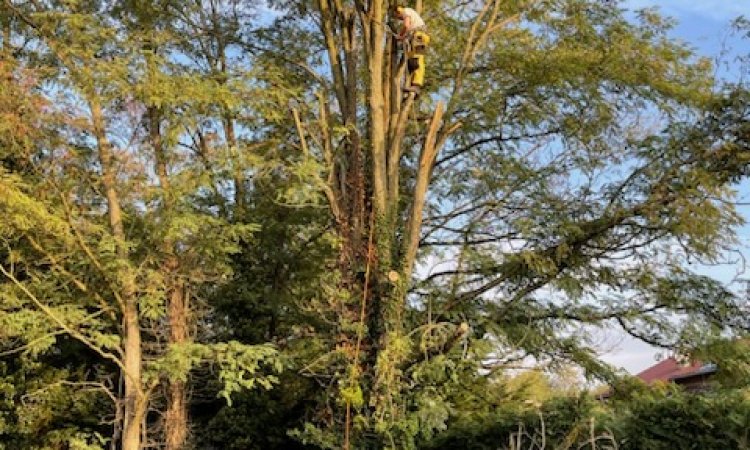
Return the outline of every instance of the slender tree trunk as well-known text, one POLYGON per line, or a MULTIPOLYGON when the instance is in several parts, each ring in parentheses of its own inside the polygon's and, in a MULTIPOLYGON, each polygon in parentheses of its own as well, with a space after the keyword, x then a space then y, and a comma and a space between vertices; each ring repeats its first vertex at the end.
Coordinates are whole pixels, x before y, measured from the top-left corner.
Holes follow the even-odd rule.
MULTIPOLYGON (((179 262, 175 254, 174 242, 167 241, 163 243, 164 251, 167 256, 164 265, 165 274, 169 282, 167 309, 167 315, 169 322, 169 345, 181 345, 189 341, 188 321, 189 313, 184 284, 179 278, 179 262)), ((164 418, 164 434, 166 450, 179 450, 184 448, 188 434, 187 386, 183 380, 167 380, 167 403, 164 418)), ((162 190, 164 211, 167 215, 174 211, 174 199, 168 172, 168 164, 161 134, 160 119, 160 114, 157 108, 150 106, 147 113, 148 117, 149 136, 155 157, 157 175, 162 190)))
POLYGON ((142 426, 146 411, 147 403, 142 388, 142 353, 140 329, 136 301, 127 301, 124 317, 125 334, 124 345, 124 363, 126 372, 125 381, 125 400, 122 450, 141 450, 142 426))
MULTIPOLYGON (((125 382, 122 442, 122 450, 141 450, 142 426, 147 407, 147 401, 142 382, 142 353, 141 334, 134 277, 131 271, 122 268, 117 278, 121 285, 120 304, 122 310, 124 378, 125 382)), ((116 174, 111 147, 106 135, 106 129, 100 104, 93 98, 90 102, 93 130, 96 139, 102 172, 102 182, 107 200, 110 227, 116 242, 118 258, 123 262, 122 266, 127 268, 128 252, 123 224, 122 210, 116 187, 116 174)))

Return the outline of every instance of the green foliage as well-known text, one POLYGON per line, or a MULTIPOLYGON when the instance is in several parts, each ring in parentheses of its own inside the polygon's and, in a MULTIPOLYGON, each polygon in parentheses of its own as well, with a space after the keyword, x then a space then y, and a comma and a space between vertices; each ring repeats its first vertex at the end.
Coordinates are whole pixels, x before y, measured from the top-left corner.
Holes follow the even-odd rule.
POLYGON ((88 368, 93 373, 105 372, 104 366, 90 365, 87 359, 92 356, 85 348, 70 340, 62 340, 56 343, 54 350, 43 356, 23 357, 5 355, 0 366, 0 448, 11 450, 16 448, 33 449, 64 448, 101 449, 105 447, 106 439, 111 433, 111 428, 99 420, 99 411, 111 409, 111 400, 107 394, 107 381, 91 380, 84 371, 88 368))
MULTIPOLYGON (((156 413, 146 416, 147 434, 165 428, 159 418, 170 382, 184 382, 195 395, 191 409, 197 448, 341 448, 346 434, 353 448, 498 448, 513 436, 529 438, 543 426, 548 445, 585 447, 590 435, 615 430, 623 448, 660 448, 664 435, 713 448, 719 425, 741 446, 746 415, 740 400, 719 407, 719 398, 656 397, 635 386, 622 386, 622 398, 641 391, 642 403, 625 403, 617 415, 582 395, 553 399, 554 383, 533 374, 509 378, 505 369, 528 359, 556 369, 575 363, 587 377, 609 377, 612 371, 597 359, 587 329, 617 325, 627 333, 655 345, 684 348, 749 329, 740 299, 718 282, 690 270, 693 260, 714 262, 735 243, 734 231, 744 220, 734 207, 733 185, 750 175, 748 86, 718 84, 710 63, 668 36, 674 22, 649 9, 630 16, 610 1, 574 0, 459 2, 436 0, 425 4, 433 44, 428 53, 429 80, 407 124, 398 157, 375 155, 374 106, 363 101, 372 86, 371 59, 383 42, 367 42, 377 8, 344 2, 273 1, 263 7, 236 0, 209 2, 74 1, 10 2, 0 8, 0 217, 0 350, 8 357, 1 367, 0 446, 90 448, 107 445, 118 427, 100 425, 115 416, 127 346, 125 319, 136 320, 146 377, 136 382, 156 413), (402 272, 408 218, 419 173, 430 180, 416 274, 402 272), (435 167, 421 167, 426 120, 440 100, 445 104, 439 151, 435 167), (385 212, 374 209, 378 161, 398 175, 385 212), (182 307, 187 324, 181 330, 174 310, 182 307), (692 411, 659 419, 671 408, 692 411), (705 432, 704 440, 691 440, 693 428, 705 432), (713 405, 728 418, 711 416, 713 405)), ((716 341, 702 350, 727 368, 726 386, 748 377, 746 350, 716 341)), ((392 104, 397 96, 374 92, 392 104)))
POLYGON ((712 394, 700 395, 683 394, 678 392, 669 392, 665 394, 651 394, 637 396, 627 403, 626 408, 622 408, 614 418, 619 422, 614 432, 620 435, 621 448, 631 450, 647 448, 656 450, 673 448, 696 449, 724 449, 728 448, 745 449, 750 448, 750 402, 746 394, 736 391, 729 391, 712 394))
POLYGON ((524 371, 503 382, 502 387, 511 395, 518 397, 519 401, 529 401, 540 404, 550 399, 555 393, 548 377, 541 371, 524 371))
MULTIPOLYGON (((0 99, 0 112, 18 126, 0 127, 0 211, 7 219, 0 224, 0 299, 0 348, 42 364, 59 351, 62 339, 72 339, 84 347, 91 362, 68 357, 69 372, 60 372, 61 385, 67 393, 90 392, 89 386, 101 386, 114 402, 94 406, 76 397, 85 413, 70 414, 70 423, 57 423, 58 411, 75 401, 57 396, 29 409, 9 408, 20 419, 7 432, 19 434, 19 448, 36 448, 34 436, 72 448, 94 448, 121 431, 123 394, 116 374, 132 361, 131 352, 146 366, 144 379, 131 379, 134 389, 156 408, 163 407, 161 384, 191 380, 191 373, 211 367, 222 386, 215 392, 231 403, 232 394, 257 387, 271 389, 283 365, 273 344, 247 345, 231 339, 217 339, 210 322, 202 322, 200 335, 193 331, 208 312, 203 298, 232 276, 232 256, 253 239, 259 225, 227 213, 233 204, 247 199, 233 198, 224 182, 279 165, 247 150, 249 129, 239 123, 232 143, 208 137, 210 123, 221 124, 229 110, 241 111, 270 101, 261 88, 247 86, 257 80, 252 71, 227 84, 186 66, 174 28, 160 21, 162 10, 145 13, 134 5, 95 4, 88 2, 67 2, 42 5, 11 6, 2 10, 3 24, 10 13, 13 35, 36 43, 13 54, 12 66, 5 65, 9 42, 4 41, 0 99), (188 324, 183 343, 168 346, 174 335, 177 292, 188 324), (127 347, 135 339, 123 324, 135 319, 140 348, 127 347), (110 423, 109 427, 92 432, 87 421, 110 423), (127 316, 132 300, 138 317, 127 316), (21 429, 22 420, 29 420, 28 429, 21 429), (190 137, 194 148, 184 149, 190 137)), ((13 370, 18 379, 41 377, 25 366, 13 370)), ((26 386, 14 381, 20 399, 26 386)), ((180 6, 165 1, 166 9, 180 6)))
POLYGON ((748 422, 750 418, 750 403, 746 392, 734 390, 717 391, 709 394, 689 394, 676 389, 642 389, 637 393, 602 404, 587 394, 577 397, 556 397, 536 407, 520 406, 507 400, 497 405, 490 415, 468 421, 460 421, 449 427, 448 432, 426 443, 422 448, 513 449, 572 448, 592 449, 596 448, 647 449, 702 449, 749 448, 748 422))
POLYGON ((716 365, 719 369, 712 379, 712 382, 722 387, 728 388, 747 389, 750 385, 750 343, 745 335, 742 339, 709 338, 707 343, 700 347, 693 350, 693 357, 698 360, 705 361, 716 365))
POLYGON ((276 349, 269 345, 246 345, 236 341, 230 341, 213 344, 205 344, 193 343, 172 345, 169 350, 164 356, 148 365, 149 374, 146 379, 157 379, 163 376, 171 380, 186 381, 189 373, 201 364, 208 364, 214 366, 218 369, 218 378, 223 386, 219 393, 231 407, 232 399, 232 394, 247 389, 254 389, 256 385, 265 389, 270 389, 279 380, 275 375, 260 373, 263 368, 268 367, 270 372, 277 373, 282 371, 283 366, 276 349))

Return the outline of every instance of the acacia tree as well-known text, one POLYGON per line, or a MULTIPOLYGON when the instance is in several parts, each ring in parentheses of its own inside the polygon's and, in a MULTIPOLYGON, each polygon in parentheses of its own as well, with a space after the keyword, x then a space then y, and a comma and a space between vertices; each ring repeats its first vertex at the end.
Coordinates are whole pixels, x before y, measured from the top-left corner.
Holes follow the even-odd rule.
POLYGON ((666 37, 671 22, 646 9, 630 22, 615 2, 587 0, 436 2, 412 5, 426 17, 433 43, 428 59, 427 87, 419 99, 401 92, 404 65, 386 0, 274 3, 282 15, 260 42, 291 71, 305 71, 320 84, 316 90, 300 93, 301 109, 293 112, 303 158, 318 165, 317 185, 327 202, 340 242, 340 255, 333 267, 339 276, 309 307, 326 319, 316 335, 327 350, 305 367, 305 372, 324 381, 333 396, 298 434, 304 441, 330 448, 408 448, 443 427, 452 407, 442 388, 468 364, 498 367, 514 358, 572 359, 593 373, 606 372, 587 344, 581 324, 616 325, 628 333, 658 345, 672 346, 688 336, 674 314, 689 314, 695 328, 723 329, 738 310, 736 298, 713 280, 693 274, 685 267, 688 260, 716 261, 731 242, 732 228, 743 222, 733 209, 731 184, 746 174, 748 159, 745 125, 720 132, 717 124, 745 124, 748 110, 714 98, 735 98, 740 92, 716 94, 708 63, 666 37), (464 340, 466 352, 453 348, 464 340))

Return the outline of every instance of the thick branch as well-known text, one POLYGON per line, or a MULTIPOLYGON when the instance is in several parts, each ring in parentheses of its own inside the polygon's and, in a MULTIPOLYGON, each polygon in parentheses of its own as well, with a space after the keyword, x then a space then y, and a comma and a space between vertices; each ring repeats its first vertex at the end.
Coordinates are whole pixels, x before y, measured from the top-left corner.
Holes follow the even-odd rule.
POLYGON ((388 154, 388 162, 387 166, 388 180, 388 202, 391 207, 397 207, 399 196, 399 177, 401 154, 401 144, 404 138, 406 127, 409 121, 409 116, 415 97, 415 93, 410 93, 403 105, 399 114, 395 129, 391 131, 393 136, 390 140, 391 144, 388 154))
POLYGON ((330 68, 333 76, 336 95, 343 117, 349 117, 347 95, 345 88, 346 84, 338 45, 335 34, 335 26, 334 19, 337 12, 332 10, 328 0, 317 0, 317 4, 321 17, 321 26, 325 41, 329 59, 330 68))
POLYGON ((422 150, 412 204, 404 241, 404 255, 402 272, 406 278, 410 277, 413 269, 419 242, 425 201, 434 162, 439 151, 436 140, 438 131, 442 120, 444 109, 443 103, 439 102, 432 118, 422 150))

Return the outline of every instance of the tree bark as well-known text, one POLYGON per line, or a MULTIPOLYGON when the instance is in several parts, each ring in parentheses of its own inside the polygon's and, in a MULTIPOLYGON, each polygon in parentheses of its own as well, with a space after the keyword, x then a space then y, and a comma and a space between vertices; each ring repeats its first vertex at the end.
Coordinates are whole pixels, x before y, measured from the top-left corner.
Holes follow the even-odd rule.
POLYGON ((411 277, 418 248, 425 201, 433 166, 437 155, 440 149, 437 135, 444 111, 442 101, 437 107, 430 124, 420 157, 417 177, 409 220, 405 232, 402 273, 405 278, 411 277))
MULTIPOLYGON (((387 179, 385 145, 385 119, 383 82, 384 32, 382 24, 385 16, 382 0, 374 0, 371 5, 370 14, 375 25, 371 27, 371 39, 369 43, 369 56, 368 60, 369 82, 370 137, 373 169, 373 195, 377 222, 381 222, 388 213, 387 208, 387 179)), ((379 247, 382 242, 378 242, 379 247)), ((383 256, 379 254, 379 258, 383 256)))
POLYGON ((137 307, 134 301, 127 301, 124 316, 125 332, 124 347, 124 362, 126 374, 125 379, 125 400, 122 450, 141 450, 142 426, 146 411, 147 403, 142 387, 142 354, 140 330, 137 307))
MULTIPOLYGON (((168 388, 167 408, 165 414, 165 434, 167 450, 178 450, 183 449, 188 437, 189 427, 189 421, 186 382, 181 380, 170 380, 168 388)), ((169 301, 168 314, 170 325, 170 344, 181 344, 189 341, 188 322, 188 310, 187 299, 182 283, 178 282, 172 289, 169 301)))
MULTIPOLYGON (((169 285, 167 308, 167 316, 169 323, 169 335, 168 342, 170 346, 183 344, 189 341, 188 322, 189 311, 185 294, 185 286, 179 278, 179 262, 175 253, 174 242, 164 241, 163 248, 166 258, 163 266, 169 285)), ((189 426, 187 404, 187 390, 185 381, 169 379, 167 383, 167 403, 164 418, 164 434, 166 450, 179 450, 183 448, 187 439, 189 426)), ((168 164, 166 152, 163 145, 160 123, 160 114, 157 108, 149 107, 147 112, 150 141, 154 152, 156 164, 156 171, 162 192, 164 210, 166 214, 172 213, 174 208, 174 198, 168 174, 168 164)))
POLYGON ((116 172, 112 150, 106 134, 106 129, 101 107, 96 99, 90 99, 89 103, 91 111, 93 132, 97 143, 99 158, 102 169, 102 181, 107 201, 110 228, 116 243, 117 258, 121 260, 123 269, 117 275, 121 285, 120 304, 122 312, 123 340, 123 351, 125 398, 123 416, 122 450, 141 450, 142 426, 147 408, 147 400, 142 383, 142 354, 141 335, 134 275, 128 268, 128 252, 123 224, 123 214, 116 186, 116 172))

